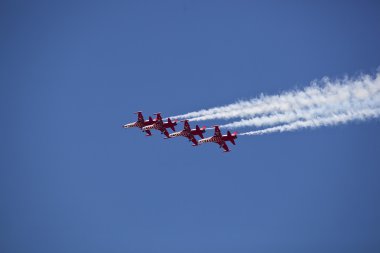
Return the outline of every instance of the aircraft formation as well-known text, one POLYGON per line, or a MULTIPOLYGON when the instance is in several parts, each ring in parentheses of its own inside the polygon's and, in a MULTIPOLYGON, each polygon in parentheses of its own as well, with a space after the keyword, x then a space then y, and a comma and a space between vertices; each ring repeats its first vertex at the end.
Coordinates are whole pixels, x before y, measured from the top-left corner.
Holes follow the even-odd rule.
POLYGON ((193 146, 198 146, 199 144, 211 142, 218 144, 220 148, 222 148, 224 152, 229 152, 230 150, 226 143, 228 141, 236 146, 235 139, 237 139, 237 132, 232 133, 228 130, 226 135, 222 135, 219 126, 215 125, 214 128, 214 135, 210 137, 205 138, 202 134, 206 132, 206 126, 200 128, 197 124, 195 129, 191 129, 190 125, 188 120, 181 120, 184 126, 182 131, 175 132, 175 126, 177 126, 177 120, 172 121, 169 117, 166 123, 162 118, 161 113, 155 113, 156 118, 154 120, 150 115, 148 119, 149 120, 145 120, 141 111, 139 111, 134 113, 137 114, 137 121, 123 125, 123 128, 139 128, 146 133, 146 136, 152 136, 151 130, 157 130, 166 136, 164 139, 168 139, 180 136, 186 137, 190 142, 191 140, 193 146), (174 133, 169 134, 168 130, 166 130, 170 128, 174 133), (196 140, 195 136, 199 136, 200 140, 196 140))

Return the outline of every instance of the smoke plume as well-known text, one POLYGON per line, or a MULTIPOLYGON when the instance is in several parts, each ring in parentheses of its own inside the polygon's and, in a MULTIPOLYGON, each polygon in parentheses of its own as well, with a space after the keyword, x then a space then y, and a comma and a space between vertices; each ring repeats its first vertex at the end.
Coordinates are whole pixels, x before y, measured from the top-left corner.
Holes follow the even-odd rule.
POLYGON ((235 119, 235 121, 220 126, 226 128, 255 127, 253 128, 270 127, 270 128, 249 132, 245 135, 259 134, 275 132, 291 131, 301 128, 307 128, 339 124, 357 120, 364 120, 378 117, 380 110, 380 72, 374 76, 368 75, 362 75, 356 78, 346 78, 335 80, 324 78, 320 82, 315 81, 309 86, 301 90, 296 90, 276 95, 268 96, 262 95, 257 98, 246 101, 241 101, 224 106, 207 109, 176 116, 176 118, 187 118, 191 121, 215 120, 219 119, 226 120, 235 119))

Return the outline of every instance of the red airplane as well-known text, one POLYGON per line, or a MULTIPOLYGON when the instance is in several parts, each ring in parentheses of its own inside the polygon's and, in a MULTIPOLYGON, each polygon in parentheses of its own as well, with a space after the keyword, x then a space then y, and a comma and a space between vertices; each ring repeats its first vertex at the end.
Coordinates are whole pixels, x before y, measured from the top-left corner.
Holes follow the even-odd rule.
POLYGON ((230 141, 233 145, 236 145, 234 140, 237 139, 237 132, 233 132, 235 133, 231 134, 230 131, 227 131, 227 135, 222 135, 220 130, 219 127, 220 126, 214 126, 215 130, 215 132, 213 136, 208 138, 206 138, 199 140, 198 144, 209 142, 213 142, 219 144, 220 148, 223 148, 225 153, 230 151, 226 143, 226 141, 230 141))
POLYGON ((170 117, 169 119, 168 117, 168 122, 163 122, 161 115, 161 113, 157 113, 153 115, 155 115, 157 116, 154 123, 150 125, 146 126, 145 126, 141 129, 144 131, 148 131, 152 129, 155 129, 161 131, 161 133, 166 134, 164 135, 168 138, 170 138, 168 131, 167 132, 166 128, 171 128, 174 132, 175 130, 174 126, 178 125, 177 124, 177 120, 171 121, 170 117))
POLYGON ((155 119, 154 121, 151 117, 148 118, 150 119, 145 121, 141 111, 137 111, 139 112, 135 112, 134 114, 138 114, 138 120, 135 122, 123 125, 123 128, 131 128, 136 127, 140 128, 144 132, 146 132, 146 136, 150 136, 152 135, 150 131, 151 130, 143 130, 142 128, 146 126, 147 126, 151 125, 155 123, 155 119))
POLYGON ((189 120, 185 120, 181 121, 184 122, 184 129, 181 131, 170 134, 169 137, 173 137, 182 136, 188 138, 190 142, 191 141, 193 142, 193 146, 194 146, 198 145, 198 141, 195 139, 194 135, 198 135, 199 136, 203 139, 203 133, 205 133, 206 129, 205 131, 206 127, 205 126, 201 128, 200 129, 198 125, 197 124, 195 129, 191 129, 189 124, 188 121, 189 120))

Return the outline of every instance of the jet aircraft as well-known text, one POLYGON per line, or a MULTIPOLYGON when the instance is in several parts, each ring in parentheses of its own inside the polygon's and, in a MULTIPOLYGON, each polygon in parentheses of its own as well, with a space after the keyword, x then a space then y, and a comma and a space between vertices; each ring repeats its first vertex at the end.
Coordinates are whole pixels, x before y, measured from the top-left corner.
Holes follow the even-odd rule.
POLYGON ((170 117, 169 119, 168 117, 168 122, 163 122, 161 115, 161 113, 156 113, 156 118, 154 123, 150 125, 145 126, 141 129, 144 131, 149 131, 153 129, 159 130, 163 135, 164 133, 167 138, 170 138, 167 128, 171 128, 174 132, 175 131, 175 127, 177 124, 177 120, 171 121, 170 117))
POLYGON ((215 130, 215 132, 213 136, 208 138, 203 138, 197 142, 200 144, 208 142, 213 142, 219 144, 219 147, 224 149, 224 152, 228 152, 230 151, 226 143, 226 141, 230 141, 233 145, 236 145, 234 140, 237 139, 237 132, 233 132, 235 133, 231 134, 230 131, 227 131, 227 135, 222 135, 220 130, 219 127, 220 126, 214 126, 215 130))
POLYGON ((138 115, 138 120, 135 122, 123 125, 123 128, 131 128, 136 127, 140 128, 144 132, 146 132, 146 136, 150 136, 152 135, 150 130, 143 130, 142 128, 146 126, 147 126, 151 125, 155 123, 155 120, 151 119, 153 118, 149 116, 149 120, 144 120, 144 119, 143 115, 141 111, 140 111, 133 113, 138 115))
POLYGON ((203 139, 203 132, 204 134, 206 130, 206 127, 199 128, 199 127, 197 124, 195 129, 191 129, 189 124, 188 120, 184 120, 181 122, 184 122, 184 129, 181 131, 170 134, 169 137, 173 137, 182 136, 188 138, 190 142, 191 141, 193 142, 193 146, 199 145, 198 144, 198 142, 194 136, 194 135, 198 135, 199 136, 203 139))

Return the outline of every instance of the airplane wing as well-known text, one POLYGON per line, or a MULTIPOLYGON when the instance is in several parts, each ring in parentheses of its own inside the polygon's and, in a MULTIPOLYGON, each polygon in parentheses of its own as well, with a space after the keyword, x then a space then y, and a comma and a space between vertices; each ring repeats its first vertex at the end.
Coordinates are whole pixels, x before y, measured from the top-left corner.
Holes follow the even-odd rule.
POLYGON ((156 116, 155 122, 156 120, 157 122, 162 121, 162 118, 161 113, 156 113, 153 115, 157 115, 156 116))
POLYGON ((215 127, 215 131, 214 136, 217 137, 222 137, 222 136, 221 132, 218 126, 213 126, 215 127))
POLYGON ((191 130, 190 126, 187 120, 184 122, 184 130, 188 131, 189 133, 191 130))
POLYGON ((224 152, 229 152, 230 151, 226 143, 224 141, 223 144, 221 146, 224 150, 224 152))
POLYGON ((162 128, 164 129, 161 129, 161 131, 164 135, 165 134, 166 137, 169 138, 170 138, 168 131, 167 132, 166 128, 162 128))
POLYGON ((224 152, 229 152, 230 151, 225 141, 222 140, 215 143, 218 144, 220 148, 223 148, 224 150, 224 152))
POLYGON ((136 112, 134 113, 138 115, 138 122, 144 122, 144 118, 141 111, 136 112))
POLYGON ((190 141, 192 141, 194 145, 198 145, 198 142, 193 135, 191 135, 188 137, 190 141))

